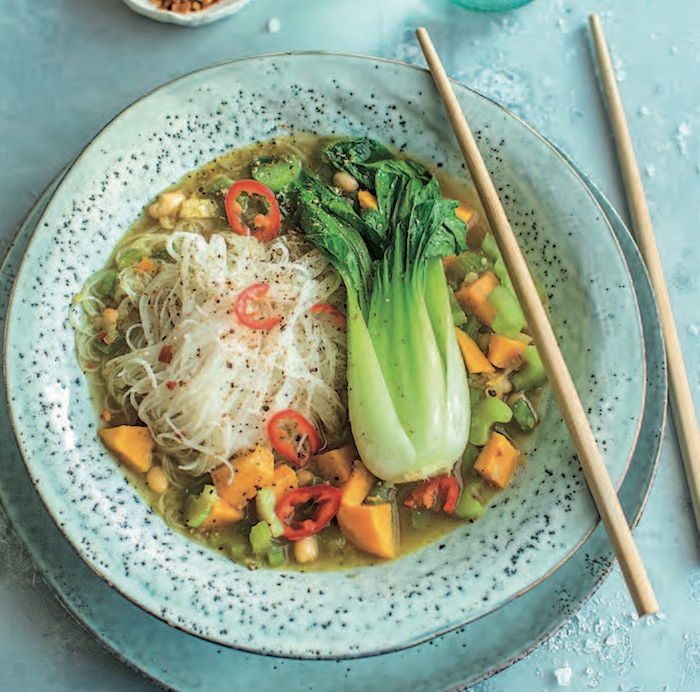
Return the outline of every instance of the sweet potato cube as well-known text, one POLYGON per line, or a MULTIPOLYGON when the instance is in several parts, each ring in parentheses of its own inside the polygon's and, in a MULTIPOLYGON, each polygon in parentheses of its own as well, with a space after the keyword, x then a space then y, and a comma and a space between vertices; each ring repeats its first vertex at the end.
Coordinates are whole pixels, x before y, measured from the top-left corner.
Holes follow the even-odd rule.
POLYGON ((494 366, 504 369, 517 369, 521 367, 523 361, 522 356, 523 352, 528 344, 518 340, 509 338, 498 334, 492 334, 489 341, 488 350, 488 359, 494 366))
POLYGON ((508 485, 519 460, 520 452, 505 436, 495 431, 491 431, 488 440, 474 463, 473 470, 480 475, 489 483, 503 489, 508 485))
POLYGON ((311 461, 317 468, 321 476, 331 484, 338 485, 348 480, 353 470, 353 463, 358 457, 357 451, 353 445, 348 445, 343 447, 325 452, 314 456, 311 461))
POLYGON ((456 328, 457 339, 462 356, 468 373, 473 374, 487 372, 494 372, 495 368, 479 347, 475 341, 461 329, 456 328))
POLYGON ((245 513, 242 509, 234 508, 222 499, 218 499, 212 507, 208 516, 205 520, 199 527, 200 530, 207 531, 217 530, 229 527, 233 525, 245 517, 245 513))
POLYGON ((455 211, 455 215, 466 224, 468 229, 477 221, 477 212, 475 207, 470 204, 461 201, 455 211))
POLYGON ((274 474, 274 457, 272 451, 263 447, 256 447, 250 451, 231 460, 231 468, 225 463, 211 471, 212 480, 220 498, 229 503, 233 508, 241 509, 255 496, 260 488, 268 486, 272 483, 274 474))
POLYGON ((297 475, 293 468, 287 464, 282 463, 275 467, 272 481, 268 487, 272 490, 276 500, 279 501, 281 497, 289 491, 298 487, 299 483, 297 475))
POLYGON ((154 445, 154 441, 148 428, 141 426, 134 426, 125 425, 116 427, 99 429, 98 433, 103 444, 120 460, 138 472, 145 473, 150 469, 152 452, 154 445))
POLYGON ((343 483, 339 486, 342 492, 341 504, 348 506, 360 505, 366 498, 377 479, 358 458, 354 463, 353 469, 348 480, 343 483))
POLYGON ((345 537, 358 548, 372 554, 386 558, 394 558, 397 552, 398 538, 398 526, 395 515, 395 508, 393 504, 385 503, 374 505, 367 504, 351 505, 341 505, 336 516, 341 530, 345 537))
POLYGON ((472 315, 478 319, 483 325, 490 325, 496 315, 496 310, 488 301, 488 296, 495 287, 501 284, 493 271, 487 271, 479 276, 475 281, 459 288, 455 293, 455 298, 460 306, 468 315, 472 315))

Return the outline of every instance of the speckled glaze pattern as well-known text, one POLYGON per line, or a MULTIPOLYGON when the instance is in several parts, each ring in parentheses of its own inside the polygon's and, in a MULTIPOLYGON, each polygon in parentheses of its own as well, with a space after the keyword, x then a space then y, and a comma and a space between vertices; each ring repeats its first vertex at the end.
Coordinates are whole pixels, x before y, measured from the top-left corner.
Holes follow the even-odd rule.
MULTIPOLYGON (((244 650, 297 658, 344 658, 388 651, 416 644, 485 615, 535 585, 570 556, 596 526, 597 516, 568 436, 552 399, 543 400, 543 423, 523 469, 483 519, 404 559, 360 570, 332 573, 250 572, 172 531, 146 506, 96 440, 96 421, 85 382, 75 361, 67 308, 87 276, 104 264, 113 246, 144 206, 159 191, 230 148, 297 130, 374 136, 446 171, 465 176, 464 166, 426 72, 388 61, 330 54, 287 54, 226 63, 195 73, 163 87, 124 112, 101 133, 72 166, 41 219, 18 274, 8 316, 5 365, 9 404, 18 441, 31 477, 56 523, 90 566, 131 601, 173 626, 211 641, 244 650)), ((526 126, 476 93, 460 86, 458 93, 533 271, 547 288, 552 321, 615 485, 621 484, 637 441, 645 405, 646 362, 637 300, 623 254, 598 203, 564 160, 526 126)))

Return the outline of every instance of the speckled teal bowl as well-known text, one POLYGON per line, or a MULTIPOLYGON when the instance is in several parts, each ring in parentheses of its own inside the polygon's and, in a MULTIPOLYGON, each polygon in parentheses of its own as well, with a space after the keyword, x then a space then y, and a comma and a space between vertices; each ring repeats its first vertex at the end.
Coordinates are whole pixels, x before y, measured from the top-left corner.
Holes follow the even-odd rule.
MULTIPOLYGON (((335 54, 304 53, 251 58, 203 69, 158 89, 116 117, 81 154, 59 186, 38 225, 17 276, 7 320, 5 370, 8 399, 16 436, 29 472, 52 517, 83 559, 114 588, 145 610, 173 626, 222 645, 260 653, 299 658, 344 658, 395 650, 421 642, 489 613, 543 580, 577 550, 599 520, 567 434, 551 396, 542 402, 544 423, 528 452, 528 464, 482 519, 405 558, 377 566, 337 573, 251 572, 173 531, 143 502, 96 439, 97 424, 85 380, 76 363, 67 307, 88 276, 104 264, 114 244, 153 195, 224 151, 295 129, 376 137, 452 174, 466 177, 464 165, 427 71, 388 61, 335 54)), ((638 438, 644 408, 646 363, 636 296, 620 247, 600 207, 571 167, 538 135, 504 110, 464 86, 457 90, 528 260, 548 291, 552 322, 615 484, 621 484, 638 438)))

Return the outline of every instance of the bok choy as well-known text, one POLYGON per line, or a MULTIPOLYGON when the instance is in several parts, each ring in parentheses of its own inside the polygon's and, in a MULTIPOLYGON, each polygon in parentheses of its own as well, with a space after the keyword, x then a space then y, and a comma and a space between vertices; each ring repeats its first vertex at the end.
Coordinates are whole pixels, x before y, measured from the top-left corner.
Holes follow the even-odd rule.
POLYGON ((466 226, 453 213, 458 202, 442 198, 437 180, 420 163, 395 158, 386 148, 368 139, 334 142, 324 153, 333 166, 354 176, 362 187, 375 194, 378 208, 356 213, 349 201, 341 197, 315 177, 303 171, 286 198, 307 238, 329 258, 344 280, 347 290, 348 316, 348 374, 349 417, 357 449, 364 463, 377 477, 390 482, 417 480, 450 471, 466 446, 470 423, 469 388, 457 341, 441 258, 465 250, 466 226))

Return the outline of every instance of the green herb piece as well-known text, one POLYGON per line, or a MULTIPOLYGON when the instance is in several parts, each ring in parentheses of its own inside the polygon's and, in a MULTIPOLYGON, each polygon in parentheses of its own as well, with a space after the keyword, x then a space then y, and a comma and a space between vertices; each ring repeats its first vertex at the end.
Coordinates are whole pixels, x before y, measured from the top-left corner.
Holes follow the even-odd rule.
POLYGON ((262 157, 255 160, 251 166, 251 174, 252 178, 265 185, 274 192, 278 192, 292 183, 297 177, 302 169, 302 164, 298 157, 291 155, 284 155, 273 157, 262 157))
POLYGON ((228 191, 228 190, 234 182, 232 179, 225 175, 221 175, 212 179, 206 188, 206 191, 212 194, 220 193, 224 193, 228 191))

